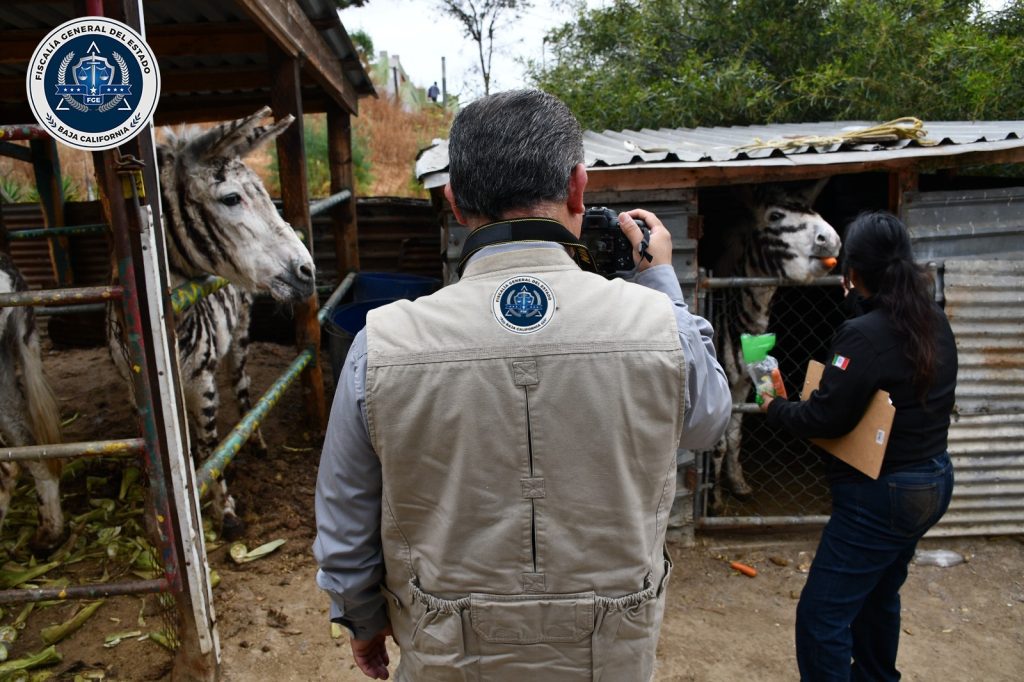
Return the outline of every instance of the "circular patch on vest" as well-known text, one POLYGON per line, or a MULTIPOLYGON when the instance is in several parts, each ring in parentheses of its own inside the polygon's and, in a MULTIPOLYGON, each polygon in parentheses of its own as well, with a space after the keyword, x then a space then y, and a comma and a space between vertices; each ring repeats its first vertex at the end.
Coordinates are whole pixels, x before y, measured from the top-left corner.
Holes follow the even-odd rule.
POLYGON ((492 303, 493 314, 501 326, 514 333, 525 334, 537 332, 549 323, 555 311, 555 298, 549 286, 538 278, 527 275, 520 275, 507 280, 500 285, 493 296, 492 303))

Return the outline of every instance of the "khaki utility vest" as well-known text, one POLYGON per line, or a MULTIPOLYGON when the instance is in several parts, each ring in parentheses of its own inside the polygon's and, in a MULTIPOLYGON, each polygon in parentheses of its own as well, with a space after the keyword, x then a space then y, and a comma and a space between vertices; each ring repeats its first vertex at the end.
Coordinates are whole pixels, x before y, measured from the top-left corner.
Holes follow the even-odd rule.
POLYGON ((537 248, 480 256, 469 265, 462 280, 428 297, 391 304, 368 314, 366 408, 371 439, 383 471, 382 537, 389 615, 402 655, 396 679, 406 682, 484 681, 489 682, 642 682, 651 680, 670 564, 664 549, 666 525, 675 490, 676 450, 682 431, 685 384, 684 357, 670 300, 661 292, 581 271, 561 249, 537 248), (514 334, 498 319, 519 317, 520 330, 542 319, 543 297, 554 312, 538 331, 514 334), (523 275, 535 285, 511 284, 507 281, 523 275))

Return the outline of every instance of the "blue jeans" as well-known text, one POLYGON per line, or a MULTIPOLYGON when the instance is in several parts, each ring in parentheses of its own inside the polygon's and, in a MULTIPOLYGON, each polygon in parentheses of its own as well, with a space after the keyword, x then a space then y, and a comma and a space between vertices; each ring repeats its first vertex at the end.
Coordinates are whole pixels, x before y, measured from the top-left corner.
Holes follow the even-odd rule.
POLYGON ((832 482, 832 515, 825 528, 797 607, 796 628, 796 655, 803 682, 892 681, 901 679, 895 666, 900 632, 900 588, 907 577, 907 567, 923 534, 939 520, 949 506, 953 485, 953 471, 948 452, 925 461, 881 476, 873 481, 865 477, 832 482))

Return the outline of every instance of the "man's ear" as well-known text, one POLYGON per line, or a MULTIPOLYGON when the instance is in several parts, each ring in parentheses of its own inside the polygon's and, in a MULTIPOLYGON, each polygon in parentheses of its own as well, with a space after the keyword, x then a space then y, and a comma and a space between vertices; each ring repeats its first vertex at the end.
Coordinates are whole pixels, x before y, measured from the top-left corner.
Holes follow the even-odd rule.
POLYGON ((572 215, 579 215, 585 212, 584 202, 583 198, 588 179, 586 168, 583 162, 575 165, 570 174, 569 179, 568 193, 566 205, 572 215))
POLYGON ((444 185, 444 195, 450 206, 455 218, 460 224, 465 225, 467 224, 461 211, 457 205, 449 182, 449 184, 444 185))

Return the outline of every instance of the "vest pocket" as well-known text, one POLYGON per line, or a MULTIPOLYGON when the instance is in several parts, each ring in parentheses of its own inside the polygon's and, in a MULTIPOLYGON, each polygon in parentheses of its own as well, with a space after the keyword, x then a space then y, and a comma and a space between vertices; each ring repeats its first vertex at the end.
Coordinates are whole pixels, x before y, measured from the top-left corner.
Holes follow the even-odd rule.
POLYGON ((578 642, 592 633, 594 628, 595 596, 593 592, 558 595, 500 595, 472 594, 470 600, 470 612, 473 629, 483 641, 495 644, 522 644, 578 642))
POLYGON ((591 641, 595 620, 595 596, 593 592, 571 594, 517 595, 472 594, 470 598, 470 614, 481 680, 518 682, 522 680, 570 682, 590 682, 592 666, 591 641))
POLYGON ((671 571, 672 565, 666 554, 664 573, 657 586, 649 586, 643 590, 617 598, 598 597, 595 631, 593 637, 593 682, 617 682, 623 680, 646 682, 653 679, 655 667, 655 651, 664 609, 664 593, 671 571))
POLYGON ((412 599, 408 611, 414 623, 408 647, 403 647, 400 663, 400 680, 439 682, 466 682, 478 680, 474 668, 471 652, 467 651, 465 632, 469 629, 468 618, 469 597, 456 600, 443 599, 423 592, 415 580, 409 583, 412 599))

